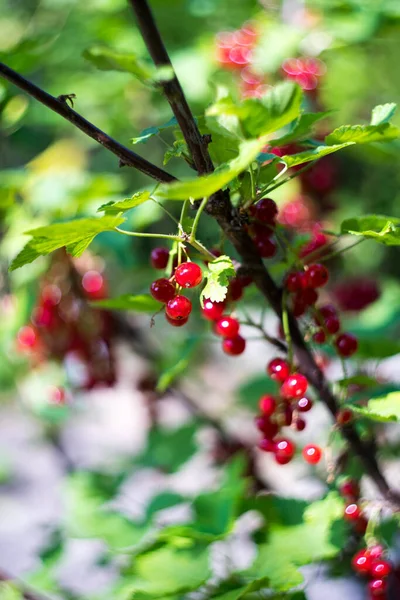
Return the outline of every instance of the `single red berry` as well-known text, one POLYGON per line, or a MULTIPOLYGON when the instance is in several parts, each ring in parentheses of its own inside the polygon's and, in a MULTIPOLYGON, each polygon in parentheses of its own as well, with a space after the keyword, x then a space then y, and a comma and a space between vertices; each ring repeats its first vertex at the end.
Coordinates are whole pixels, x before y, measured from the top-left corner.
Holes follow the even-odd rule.
POLYGON ((368 526, 368 522, 367 519, 361 516, 360 518, 355 521, 353 525, 355 532, 359 534, 361 536, 365 535, 368 526))
POLYGON ((297 294, 294 299, 292 305, 292 309, 293 315, 297 318, 303 316, 306 311, 307 307, 307 305, 304 300, 301 294, 297 294))
POLYGON ((191 288, 195 287, 201 283, 202 279, 202 271, 200 267, 196 263, 192 262, 184 262, 177 267, 175 271, 175 279, 178 284, 182 287, 187 288, 191 288))
POLYGON ((382 598, 385 594, 386 593, 387 585, 386 581, 382 579, 375 579, 371 581, 370 581, 368 585, 369 590, 372 598, 382 598))
POLYGON ((271 439, 278 433, 279 429, 278 425, 270 420, 267 416, 262 415, 255 418, 255 423, 258 429, 264 434, 266 438, 271 439))
POLYGON ((276 253, 277 247, 274 241, 270 239, 255 238, 255 244, 257 248, 259 255, 263 258, 269 258, 273 257, 276 253))
POLYGON ((319 314, 315 317, 316 322, 317 324, 321 324, 319 315, 325 320, 329 318, 330 317, 337 317, 337 312, 335 307, 331 304, 327 304, 317 308, 319 314))
POLYGON ((50 391, 49 392, 49 402, 52 404, 60 405, 64 405, 65 404, 66 396, 65 389, 61 387, 51 387, 50 391))
POLYGON ((224 338, 222 345, 223 350, 226 354, 234 356, 242 354, 244 352, 246 345, 246 340, 238 334, 237 336, 233 337, 229 337, 224 338))
POLYGON ((275 412, 276 408, 276 401, 274 397, 270 395, 265 395, 260 398, 259 403, 259 407, 264 416, 270 416, 275 412))
POLYGON ((385 550, 383 546, 381 544, 377 544, 373 546, 371 546, 368 550, 369 554, 373 560, 382 558, 383 555, 385 550))
POLYGON ((219 319, 222 315, 224 311, 225 307, 225 302, 214 302, 208 299, 209 300, 205 300, 204 305, 202 309, 202 314, 206 319, 214 321, 219 319))
POLYGON ((280 464, 286 464, 291 461, 295 452, 295 446, 289 439, 281 438, 275 441, 275 460, 280 464))
POLYGON ((25 348, 31 348, 36 345, 37 338, 35 330, 29 326, 24 326, 19 329, 17 335, 17 339, 20 345, 25 348))
POLYGON ((150 292, 154 299, 165 304, 174 298, 175 294, 175 287, 167 278, 161 278, 156 280, 151 284, 150 288, 150 292))
POLYGON ((157 247, 152 250, 151 253, 150 259, 152 267, 156 269, 166 269, 169 259, 169 249, 165 247, 157 247))
POLYGON ((339 354, 344 357, 349 357, 353 355, 357 351, 358 345, 358 340, 353 334, 349 333, 343 333, 336 338, 335 343, 336 348, 339 354))
POLYGON ((269 198, 264 198, 259 201, 255 206, 255 218, 264 223, 272 225, 274 224, 278 213, 278 209, 275 201, 269 198))
POLYGON ((336 421, 338 425, 343 426, 349 424, 353 419, 353 413, 351 409, 347 408, 343 408, 338 411, 338 412, 336 416, 336 421))
POLYGON ((360 495, 360 490, 358 482, 352 479, 350 479, 341 484, 340 488, 340 492, 342 496, 348 499, 358 499, 360 495))
POLYGON ((102 290, 104 282, 103 277, 99 272, 94 270, 90 270, 85 273, 82 278, 82 286, 86 293, 91 296, 95 296, 99 292, 102 290))
POLYGON ((318 292, 314 289, 310 287, 307 287, 302 291, 300 295, 304 303, 308 306, 314 306, 318 299, 318 292))
POLYGON ((181 319, 172 319, 169 315, 165 313, 165 317, 169 324, 170 324, 175 327, 180 327, 185 325, 188 321, 189 317, 188 317, 181 319))
POLYGON ((313 405, 312 401, 309 398, 305 397, 301 397, 297 402, 297 408, 299 412, 306 412, 310 411, 313 405))
POLYGON ((309 444, 303 448, 302 454, 305 461, 309 463, 314 465, 316 464, 321 460, 322 456, 322 451, 320 447, 312 444, 309 444))
POLYGON ((270 377, 275 381, 282 382, 286 380, 290 373, 290 367, 288 363, 283 359, 279 358, 276 358, 271 360, 267 366, 267 372, 270 377))
POLYGON ((258 447, 262 450, 266 452, 274 452, 275 448, 275 443, 272 439, 264 438, 259 442, 258 447))
POLYGON ((308 385, 307 378, 303 375, 299 373, 293 373, 283 382, 281 390, 281 394, 283 398, 289 399, 293 399, 302 397, 305 393, 307 389, 308 385))
POLYGON ((288 291, 292 293, 301 292, 307 286, 307 281, 305 273, 301 271, 293 272, 288 274, 285 280, 285 286, 288 291))
POLYGON ((271 238, 274 232, 274 227, 270 225, 266 225, 256 222, 255 222, 250 225, 249 232, 253 238, 258 241, 271 238))
POLYGON ((329 276, 329 271, 324 265, 320 264, 313 264, 308 267, 307 273, 307 277, 308 285, 313 288, 317 288, 322 287, 328 282, 329 276))
POLYGON ((289 403, 288 403, 286 404, 285 404, 283 416, 284 416, 284 424, 285 426, 289 426, 292 424, 293 418, 293 410, 289 403))
POLYGON ((364 575, 369 574, 371 566, 372 561, 368 551, 366 550, 361 550, 353 557, 352 562, 352 566, 355 571, 360 574, 364 575))
POLYGON ((184 296, 180 295, 176 295, 173 299, 169 300, 166 306, 166 313, 171 319, 176 320, 180 320, 188 318, 192 310, 192 304, 190 300, 184 296))
POLYGON ((238 275, 236 279, 239 281, 243 289, 244 288, 250 286, 253 282, 253 278, 249 275, 238 275))
POLYGON ((295 429, 300 432, 301 431, 303 431, 306 427, 306 421, 303 419, 299 417, 296 420, 295 425, 295 429))
POLYGON ((327 331, 331 334, 334 334, 338 332, 340 328, 340 321, 338 317, 336 316, 329 316, 325 321, 325 327, 327 331))
POLYGON ((348 505, 347 505, 344 512, 344 518, 349 521, 354 521, 358 520, 361 515, 361 510, 360 508, 357 504, 353 503, 348 505))
POLYGON ((235 278, 230 281, 228 288, 228 294, 229 300, 233 301, 233 302, 237 301, 241 299, 243 295, 243 286, 241 281, 239 278, 235 278))
POLYGON ((370 573, 373 578, 382 579, 387 577, 391 573, 392 569, 392 565, 387 561, 383 560, 374 561, 371 566, 370 573))
POLYGON ((215 333, 222 336, 231 338, 235 338, 238 334, 240 326, 238 321, 234 318, 229 316, 223 316, 216 321, 215 328, 215 333))
POLYGON ((326 335, 324 330, 321 328, 313 334, 312 338, 315 343, 317 344, 321 344, 325 343, 326 339, 326 335))
POLYGON ((41 292, 41 299, 45 307, 50 308, 54 307, 54 306, 58 305, 61 299, 62 295, 61 289, 57 285, 49 284, 44 286, 41 292))

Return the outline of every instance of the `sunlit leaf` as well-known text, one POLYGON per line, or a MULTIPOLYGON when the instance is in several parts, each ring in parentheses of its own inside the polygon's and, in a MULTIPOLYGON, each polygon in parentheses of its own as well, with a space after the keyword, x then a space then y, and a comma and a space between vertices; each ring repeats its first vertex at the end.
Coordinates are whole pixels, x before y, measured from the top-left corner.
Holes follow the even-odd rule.
POLYGON ((341 232, 364 237, 371 239, 386 245, 400 245, 400 219, 396 217, 392 217, 380 215, 365 215, 345 220, 341 225, 341 232))
POLYGON ((127 211, 140 205, 149 200, 151 196, 149 191, 143 191, 134 194, 131 198, 127 198, 123 200, 119 201, 111 201, 103 205, 98 208, 97 212, 103 212, 108 215, 112 214, 116 214, 127 211))
POLYGON ((400 421, 400 392, 392 392, 387 395, 369 400, 367 406, 363 407, 354 405, 351 405, 352 410, 365 417, 375 421, 385 422, 396 421, 400 421))
POLYGON ((234 277, 235 271, 232 261, 229 256, 223 255, 213 261, 208 263, 208 269, 203 272, 203 277, 208 281, 201 293, 201 299, 209 299, 214 302, 222 302, 225 298, 227 294, 230 277, 234 277))
POLYGON ((97 308, 111 310, 133 311, 142 313, 155 313, 163 306, 150 295, 146 294, 138 295, 131 295, 127 294, 114 298, 110 298, 91 302, 91 305, 97 308))

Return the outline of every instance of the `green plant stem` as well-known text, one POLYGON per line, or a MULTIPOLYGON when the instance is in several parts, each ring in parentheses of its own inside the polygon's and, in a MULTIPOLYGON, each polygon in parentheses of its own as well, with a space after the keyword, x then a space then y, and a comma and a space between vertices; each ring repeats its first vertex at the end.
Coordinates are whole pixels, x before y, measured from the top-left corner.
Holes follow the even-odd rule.
POLYGON ((322 256, 319 260, 321 261, 319 262, 324 262, 333 258, 335 258, 352 249, 360 244, 365 241, 366 241, 366 238, 362 237, 362 238, 356 241, 355 243, 350 245, 331 253, 326 256, 322 256))
POLYGON ((203 255, 209 261, 214 261, 217 257, 214 255, 209 251, 205 247, 202 243, 197 240, 192 240, 188 242, 203 255))
POLYGON ((287 304, 287 294, 284 292, 282 295, 282 324, 287 346, 288 361, 291 366, 293 363, 293 347, 291 335, 288 315, 287 304))
MULTIPOLYGON (((266 186, 258 195, 257 197, 258 199, 265 195, 270 193, 281 186, 300 175, 301 174, 311 168, 314 164, 314 162, 311 162, 301 169, 293 173, 282 181, 280 181, 271 187, 266 186)), ((283 174, 287 169, 281 173, 283 174)))
POLYGON ((157 204, 163 211, 166 214, 170 217, 170 219, 174 221, 175 223, 175 224, 179 225, 179 221, 170 213, 170 211, 164 207, 162 203, 158 202, 155 198, 151 198, 151 200, 157 204))
POLYGON ((192 227, 189 239, 190 244, 194 240, 195 240, 197 229, 199 224, 200 218, 203 212, 207 205, 208 201, 208 197, 204 197, 198 209, 197 210, 195 218, 192 227))
POLYGON ((175 235, 162 234, 156 233, 133 232, 131 232, 115 227, 114 230, 125 235, 133 237, 153 238, 158 239, 166 239, 183 242, 183 238, 179 236, 175 235))

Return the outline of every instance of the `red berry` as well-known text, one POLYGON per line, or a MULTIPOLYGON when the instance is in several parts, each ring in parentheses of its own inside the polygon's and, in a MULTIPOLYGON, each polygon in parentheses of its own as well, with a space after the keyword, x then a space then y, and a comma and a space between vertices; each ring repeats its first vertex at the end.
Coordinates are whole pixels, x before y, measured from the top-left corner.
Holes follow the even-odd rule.
POLYGON ((309 463, 314 465, 318 463, 321 459, 322 457, 322 450, 318 446, 311 444, 309 444, 303 448, 302 454, 305 461, 309 463))
POLYGON ((65 404, 66 397, 65 390, 64 388, 60 387, 53 387, 50 389, 49 398, 49 402, 52 404, 62 405, 65 404))
POLYGON ((165 247, 157 247, 152 250, 150 258, 152 267, 156 269, 165 269, 167 266, 169 258, 169 249, 165 247))
POLYGON ((175 287, 168 279, 164 278, 160 278, 152 283, 150 287, 150 292, 154 299, 160 302, 165 303, 169 302, 175 295, 175 287))
POLYGON ((354 480, 350 479, 346 481, 340 486, 340 492, 342 496, 348 499, 358 499, 360 495, 360 490, 358 482, 354 480))
POLYGON ((324 330, 322 328, 320 329, 314 333, 312 338, 315 343, 317 344, 321 344, 325 343, 326 339, 326 335, 324 330))
POLYGON ((243 294, 243 286, 241 281, 239 278, 235 278, 231 280, 229 284, 228 291, 229 300, 233 301, 237 301, 242 298, 243 294))
POLYGON ((283 438, 275 441, 275 460, 280 464, 286 464, 291 461, 295 452, 295 446, 290 440, 283 438))
POLYGON ((378 560, 380 561, 373 562, 371 566, 370 573, 373 578, 381 579, 385 578, 389 575, 392 570, 392 566, 388 561, 382 560, 378 560))
POLYGON ((82 282, 82 286, 86 293, 90 295, 96 295, 103 287, 104 280, 101 274, 98 271, 92 270, 87 272, 83 275, 82 282))
POLYGON ((310 411, 313 405, 312 401, 308 398, 307 397, 303 397, 298 400, 297 404, 297 408, 299 412, 306 412, 310 411))
MULTIPOLYGON (((321 316, 325 319, 329 318, 330 317, 335 317, 337 316, 337 312, 335 307, 331 304, 327 304, 317 308, 321 316)), ((318 319, 317 322, 319 322, 318 319)))
POLYGON ((261 240, 270 238, 273 234, 274 233, 274 229, 272 226, 268 225, 264 225, 256 222, 251 225, 250 229, 250 233, 255 239, 259 241, 261 240))
POLYGON ((204 303, 202 310, 203 315, 206 319, 214 321, 219 319, 222 315, 224 311, 225 307, 225 302, 214 302, 208 299, 204 303))
POLYGON ((288 291, 292 293, 300 292, 306 287, 307 283, 306 276, 304 272, 298 271, 300 272, 294 272, 288 274, 285 280, 285 286, 288 291))
POLYGON ((277 424, 270 421, 269 417, 261 415, 255 418, 255 423, 258 429, 263 433, 264 433, 266 438, 271 439, 278 433, 279 429, 277 424))
POLYGON ((303 419, 299 417, 298 417, 295 423, 295 427, 298 432, 303 431, 306 427, 306 421, 303 419))
POLYGON ((318 294, 315 289, 311 288, 312 287, 307 287, 299 294, 303 301, 307 306, 312 306, 317 302, 318 298, 318 294))
POLYGON ((276 401, 274 397, 270 395, 265 395, 260 398, 259 403, 259 407, 264 416, 270 416, 275 412, 276 408, 276 401))
POLYGON ((307 306, 303 298, 299 293, 294 299, 292 306, 292 310, 293 314, 296 318, 303 316, 306 311, 307 306))
POLYGON ((264 198, 258 202, 255 206, 255 218, 262 222, 267 224, 274 225, 278 212, 277 206, 274 200, 268 198, 264 198))
POLYGON ((17 335, 17 339, 19 343, 22 347, 28 348, 32 348, 36 344, 37 338, 35 331, 32 327, 28 326, 24 326, 19 329, 17 335))
POLYGON ((336 316, 331 316, 326 319, 325 323, 325 327, 327 331, 331 334, 334 334, 338 332, 340 328, 340 321, 338 317, 336 316))
POLYGON ((273 257, 276 253, 277 247, 274 241, 270 239, 258 238, 258 237, 254 239, 259 255, 263 258, 269 258, 273 257))
POLYGON ((350 333, 343 333, 337 337, 335 341, 335 345, 339 354, 344 357, 349 357, 353 355, 357 351, 358 345, 358 341, 356 337, 350 333))
POLYGON ((230 338, 224 338, 222 345, 223 350, 226 354, 234 356, 242 354, 244 352, 246 345, 246 340, 238 334, 237 336, 230 338))
POLYGON ((307 274, 308 285, 313 288, 317 288, 322 287, 327 283, 329 278, 329 274, 328 270, 324 265, 320 264, 313 264, 308 267, 307 274))
POLYGON ((190 300, 184 296, 180 295, 176 295, 173 299, 169 300, 166 306, 166 313, 170 318, 174 320, 178 320, 187 319, 191 312, 192 308, 192 304, 190 300))
POLYGON ((369 590, 372 598, 381 597, 385 595, 387 587, 386 581, 382 579, 375 579, 371 581, 370 581, 368 585, 369 590))
POLYGON ((54 306, 58 305, 61 299, 62 295, 61 289, 56 285, 52 284, 48 284, 43 287, 41 294, 41 299, 45 307, 50 308, 54 307, 54 306))
POLYGON ((182 287, 187 288, 191 288, 195 287, 201 283, 202 279, 202 272, 200 267, 196 263, 190 262, 186 262, 181 264, 176 268, 175 273, 175 279, 178 284, 182 287))
POLYGON ((308 384, 307 378, 303 375, 298 373, 294 373, 287 378, 282 384, 281 393, 282 397, 289 399, 299 398, 303 396, 307 390, 308 384))
POLYGON ((363 518, 365 517, 360 517, 360 518, 356 520, 354 524, 354 528, 355 532, 362 536, 365 535, 367 529, 368 523, 367 519, 363 518))
POLYGON ((243 289, 244 288, 250 286, 253 282, 253 278, 249 275, 238 275, 236 279, 239 281, 243 289))
POLYGON ((284 424, 285 426, 289 426, 292 424, 293 418, 293 410, 290 404, 286 404, 284 408, 284 424))
POLYGON ((188 321, 188 317, 182 319, 176 320, 178 319, 173 319, 167 314, 165 314, 165 317, 168 322, 169 323, 173 326, 176 327, 180 327, 185 325, 188 321))
POLYGON ((352 566, 355 571, 360 574, 364 575, 369 574, 371 566, 371 558, 368 551, 364 550, 361 550, 353 557, 352 562, 352 566))
POLYGON ((288 363, 283 359, 279 358, 276 358, 271 360, 267 366, 267 372, 271 379, 281 382, 286 380, 290 373, 290 367, 288 363))
POLYGON ((216 334, 220 335, 225 337, 234 338, 238 335, 239 329, 239 323, 236 319, 229 316, 223 316, 215 323, 215 330, 216 334))
POLYGON ((384 547, 380 544, 376 544, 368 549, 369 555, 370 555, 372 559, 379 559, 383 556, 384 552, 384 547))
POLYGON ((361 510, 360 508, 357 504, 353 503, 348 505, 347 505, 344 512, 344 518, 349 521, 354 521, 358 520, 361 515, 361 510))
POLYGON ((275 448, 275 443, 272 439, 264 438, 259 442, 258 447, 262 450, 266 452, 274 452, 275 448))
POLYGON ((351 409, 347 408, 344 408, 339 410, 336 416, 336 421, 339 425, 343 426, 349 424, 353 419, 353 413, 351 409))

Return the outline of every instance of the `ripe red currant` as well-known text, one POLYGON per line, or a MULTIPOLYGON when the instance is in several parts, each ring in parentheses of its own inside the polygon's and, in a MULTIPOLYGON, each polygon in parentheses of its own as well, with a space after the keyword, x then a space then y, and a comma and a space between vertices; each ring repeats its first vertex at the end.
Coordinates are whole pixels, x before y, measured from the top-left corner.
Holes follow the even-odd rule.
POLYGON ((321 328, 313 334, 312 338, 315 343, 318 344, 324 344, 326 340, 326 336, 325 331, 321 328))
POLYGON ((352 562, 352 566, 355 571, 360 574, 364 575, 369 574, 371 566, 372 561, 369 552, 366 550, 361 550, 353 557, 352 562))
POLYGON ((392 570, 392 565, 387 561, 383 560, 379 560, 372 563, 370 571, 372 577, 374 578, 381 579, 385 578, 389 575, 392 570))
POLYGON ((327 283, 329 278, 329 274, 328 270, 324 265, 320 264, 313 264, 308 267, 307 273, 307 277, 308 285, 313 288, 317 288, 322 287, 327 283))
POLYGON ((271 360, 267 366, 267 372, 271 379, 281 382, 281 383, 286 380, 290 373, 290 367, 288 363, 283 359, 279 358, 276 358, 271 360))
POLYGON ((274 397, 270 395, 265 395, 260 398, 259 403, 259 407, 264 416, 270 416, 275 412, 276 408, 276 401, 274 397))
POLYGON ((209 300, 205 300, 204 305, 202 309, 202 314, 206 319, 214 321, 219 319, 222 315, 224 311, 225 307, 225 302, 214 302, 208 299, 209 300))
POLYGON ((66 396, 65 389, 61 387, 51 387, 49 395, 49 402, 52 404, 60 405, 64 405, 65 404, 66 396))
POLYGON ((275 459, 278 464, 286 464, 291 461, 295 452, 295 446, 289 439, 281 438, 275 441, 275 459))
POLYGON ((223 350, 226 354, 234 356, 242 354, 244 352, 246 345, 246 340, 238 334, 237 336, 233 337, 229 337, 224 338, 222 345, 223 350))
POLYGON ((271 439, 278 433, 279 429, 278 424, 274 423, 266 416, 262 416, 255 417, 255 423, 258 429, 264 434, 266 438, 271 439))
POLYGON ((312 306, 317 302, 318 298, 318 293, 314 288, 308 287, 301 292, 300 296, 305 304, 308 306, 312 306))
POLYGON ((235 278, 230 281, 228 289, 228 294, 229 300, 233 301, 233 302, 237 301, 241 299, 243 295, 243 286, 239 278, 235 278))
POLYGON ((152 282, 150 288, 150 292, 154 299, 160 302, 165 303, 169 302, 175 295, 175 287, 167 278, 161 278, 152 282))
POLYGON ((385 580, 381 579, 375 579, 371 581, 370 581, 368 585, 369 590, 372 598, 381 598, 385 595, 387 587, 387 584, 385 580))
POLYGON ((223 316, 216 321, 215 328, 215 332, 219 335, 231 338, 235 338, 238 334, 240 326, 238 321, 234 318, 229 316, 223 316))
POLYGON ((377 544, 373 546, 371 546, 368 550, 369 554, 373 560, 382 558, 382 557, 384 553, 384 548, 381 544, 377 544))
POLYGON ((36 344, 37 340, 36 332, 32 327, 28 326, 24 326, 19 329, 17 335, 17 339, 21 347, 28 348, 32 348, 36 344))
POLYGON ((274 452, 275 448, 275 443, 272 439, 264 438, 259 442, 258 447, 262 450, 266 452, 274 452))
POLYGON ((301 431, 303 431, 306 427, 306 421, 303 419, 299 417, 296 420, 295 425, 295 429, 300 432, 301 431))
POLYGON ((310 464, 316 465, 321 459, 322 457, 322 451, 320 447, 312 444, 310 444, 304 447, 302 452, 304 460, 310 464))
POLYGON ((191 312, 192 308, 192 304, 190 300, 184 296, 178 295, 173 298, 169 300, 166 306, 166 313, 170 318, 174 320, 178 320, 187 319, 191 312))
POLYGON ((325 327, 327 331, 331 334, 334 334, 338 332, 340 328, 340 321, 338 317, 336 316, 331 316, 325 319, 325 327))
POLYGON ((274 241, 270 239, 265 239, 256 237, 254 241, 258 251, 259 255, 263 258, 269 258, 273 257, 276 253, 277 247, 274 241))
POLYGON ((310 411, 313 405, 312 401, 309 398, 305 397, 301 397, 297 402, 297 408, 299 412, 306 412, 310 411))
POLYGON ((353 413, 351 409, 347 408, 343 408, 338 411, 338 412, 336 416, 336 421, 338 425, 343 426, 349 424, 353 419, 353 413))
POLYGON ((164 247, 157 247, 152 250, 150 258, 152 267, 156 269, 165 269, 167 266, 169 258, 169 252, 168 248, 164 247))
MULTIPOLYGON (((337 312, 335 307, 331 304, 327 304, 320 307, 318 307, 318 311, 321 316, 322 317, 326 320, 330 317, 337 317, 337 312)), ((319 316, 317 316, 316 319, 317 324, 321 324, 320 321, 319 316)))
POLYGON ((348 505, 347 505, 344 512, 344 518, 349 521, 354 521, 358 520, 361 515, 361 510, 360 508, 357 504, 353 503, 348 505))
POLYGON ((304 272, 298 271, 300 272, 293 272, 288 274, 285 280, 285 286, 288 291, 292 293, 301 292, 307 285, 307 281, 306 276, 304 272))
POLYGON ((342 483, 340 487, 340 491, 341 495, 347 499, 354 500, 358 499, 360 495, 360 490, 358 482, 352 479, 350 479, 342 483))
POLYGON ((292 304, 292 310, 294 317, 298 318, 302 316, 303 316, 306 311, 307 306, 302 296, 302 295, 299 294, 295 296, 295 297, 292 304))
POLYGON ((82 278, 82 286, 86 293, 91 296, 95 296, 99 292, 102 290, 104 282, 103 277, 99 272, 94 270, 90 270, 85 273, 82 278))
POLYGON ((175 271, 175 279, 178 284, 182 287, 187 288, 191 288, 195 287, 201 283, 202 279, 202 272, 200 267, 196 263, 190 262, 184 262, 177 267, 175 271))
POLYGON ((275 201, 269 198, 264 198, 259 201, 255 206, 255 218, 262 222, 273 226, 278 213, 278 209, 275 201))
POLYGON ((303 375, 299 373, 292 373, 283 383, 281 389, 281 393, 282 397, 290 400, 291 399, 299 398, 303 396, 307 390, 308 384, 307 378, 303 375))
POLYGON ((293 410, 289 403, 287 403, 284 408, 284 415, 283 413, 284 419, 284 424, 285 426, 289 426, 292 424, 293 418, 293 410))
POLYGON ((169 323, 173 326, 176 327, 180 327, 185 325, 188 321, 189 317, 177 320, 178 319, 173 319, 166 313, 165 312, 165 317, 168 322, 169 323))
POLYGON ((357 351, 358 345, 358 341, 356 337, 350 333, 343 333, 337 337, 335 341, 335 345, 339 354, 344 357, 349 357, 353 355, 357 351))

